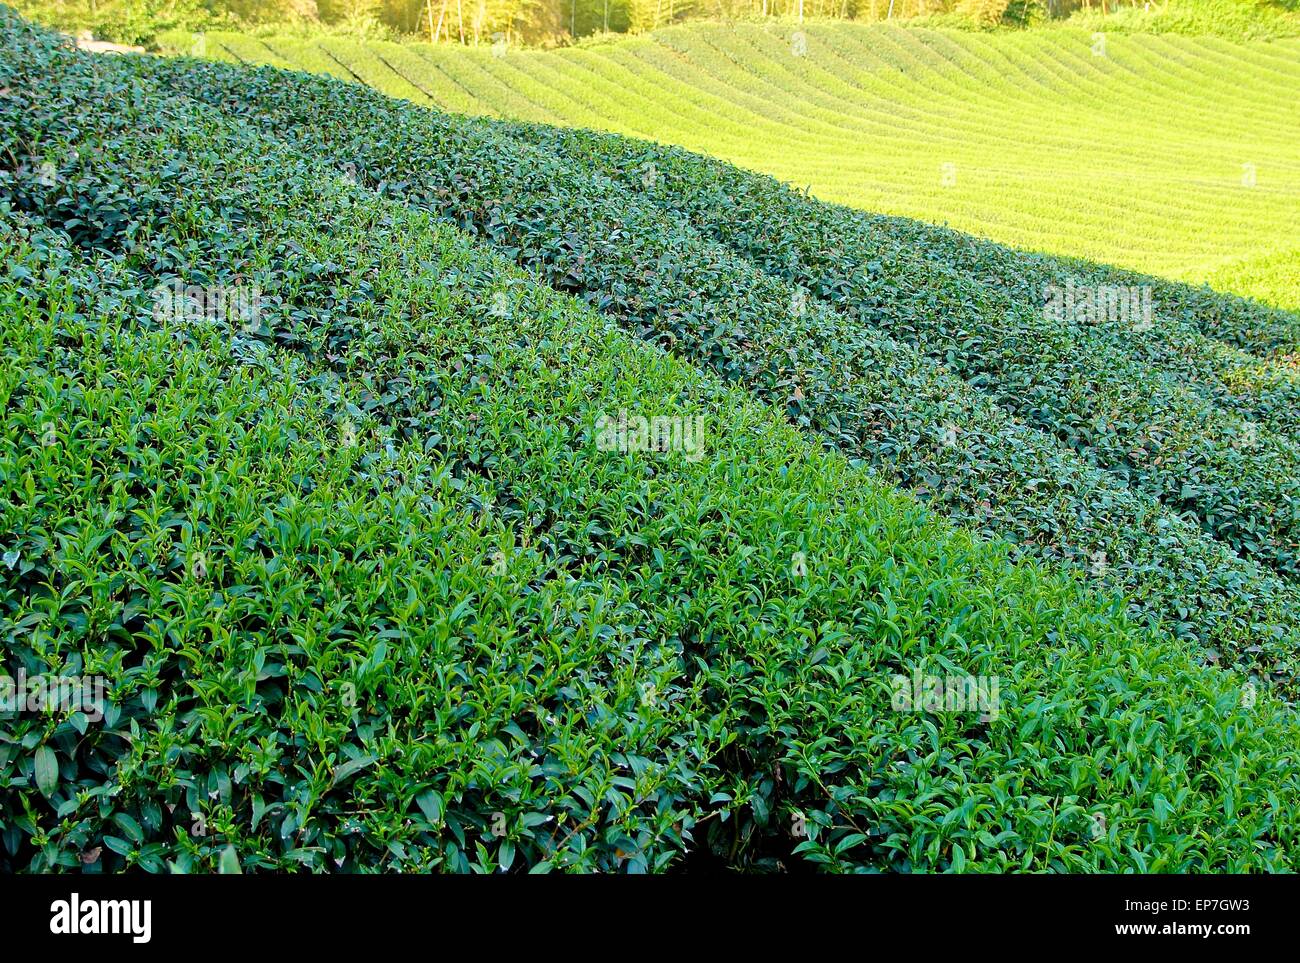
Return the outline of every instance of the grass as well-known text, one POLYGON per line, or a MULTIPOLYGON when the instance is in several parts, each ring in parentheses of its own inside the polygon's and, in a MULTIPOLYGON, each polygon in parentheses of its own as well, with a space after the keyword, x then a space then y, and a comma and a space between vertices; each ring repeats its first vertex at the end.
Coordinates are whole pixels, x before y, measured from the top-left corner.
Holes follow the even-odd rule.
MULTIPOLYGON (((709 234, 720 200, 698 183, 675 203, 600 172, 619 147, 576 167, 564 142, 531 143, 536 133, 442 116, 325 79, 186 61, 92 57, 64 49, 7 11, 0 11, 0 249, 1 502, 7 536, 0 558, 0 630, 10 667, 109 679, 102 722, 72 708, 6 718, 0 732, 0 869, 495 871, 695 869, 1179 871, 1296 869, 1297 731, 1284 695, 1295 641, 1291 584, 1055 438, 836 298, 709 234), (703 419, 703 455, 602 445, 601 419, 622 412, 703 419), (898 705, 897 677, 998 679, 993 713, 898 705), (255 318, 158 311, 158 287, 178 282, 258 291, 255 318), (1108 571, 1086 580, 1072 571, 1065 546, 1110 545, 1108 571), (956 445, 934 435, 952 421, 965 433, 956 445)), ((1197 325, 1269 320, 1247 304, 1171 289, 1162 304, 1187 345, 1209 350, 1197 325)), ((659 153, 669 185, 732 176, 773 212, 794 201, 768 181, 659 153)), ((773 216, 768 230, 790 251, 842 226, 835 209, 809 206, 808 234, 773 216)), ((1013 278, 978 289, 957 257, 951 281, 973 297, 1017 299, 1013 278)))
POLYGON ((1067 27, 993 33, 836 23, 758 25, 693 23, 634 38, 553 51, 508 50, 503 57, 481 50, 334 39, 316 42, 209 33, 207 55, 309 70, 369 84, 387 94, 464 113, 598 129, 684 146, 811 190, 817 197, 875 212, 911 217, 975 233, 1023 249, 1078 256, 1251 296, 1283 307, 1300 308, 1300 253, 1292 227, 1300 213, 1300 171, 1292 150, 1300 129, 1293 102, 1300 77, 1300 37, 1235 42, 1215 37, 1094 32, 1067 27))

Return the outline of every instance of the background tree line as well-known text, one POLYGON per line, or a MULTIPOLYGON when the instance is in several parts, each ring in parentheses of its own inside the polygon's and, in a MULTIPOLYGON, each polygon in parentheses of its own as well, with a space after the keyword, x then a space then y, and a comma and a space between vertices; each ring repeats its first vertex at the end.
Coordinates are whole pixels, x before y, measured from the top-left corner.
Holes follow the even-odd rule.
POLYGON ((1029 25, 1078 13, 1106 14, 1126 10, 1183 5, 1296 8, 1298 0, 11 0, 23 13, 62 29, 89 30, 99 37, 120 42, 148 44, 163 30, 244 27, 310 32, 330 32, 475 44, 505 40, 510 43, 555 44, 606 32, 644 32, 688 19, 823 18, 873 21, 947 15, 982 24, 1029 25))

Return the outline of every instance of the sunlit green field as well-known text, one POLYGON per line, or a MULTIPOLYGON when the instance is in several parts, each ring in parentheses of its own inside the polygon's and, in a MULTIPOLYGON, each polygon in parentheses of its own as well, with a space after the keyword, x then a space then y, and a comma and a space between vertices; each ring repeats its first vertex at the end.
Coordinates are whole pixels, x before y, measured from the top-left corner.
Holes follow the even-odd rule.
POLYGON ((1068 29, 992 34, 845 24, 698 24, 665 29, 650 36, 557 51, 487 50, 335 40, 314 42, 209 34, 203 39, 205 56, 290 66, 364 82, 390 94, 456 111, 603 129, 681 145, 808 187, 815 196, 862 208, 943 223, 1023 248, 1082 256, 1300 307, 1300 96, 1300 39, 1235 43, 1209 37, 1099 35, 1068 29))

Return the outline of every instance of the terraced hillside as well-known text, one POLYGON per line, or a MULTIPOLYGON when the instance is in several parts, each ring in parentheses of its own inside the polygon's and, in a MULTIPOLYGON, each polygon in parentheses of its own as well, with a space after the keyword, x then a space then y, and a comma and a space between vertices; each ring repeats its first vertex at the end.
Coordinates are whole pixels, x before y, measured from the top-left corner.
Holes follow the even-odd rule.
POLYGON ((990 34, 851 24, 768 25, 695 23, 605 44, 550 51, 486 50, 334 40, 313 42, 208 34, 205 55, 308 70, 364 82, 388 94, 460 112, 606 130, 683 146, 770 174, 831 201, 953 226, 1022 248, 1074 255, 1197 282, 1300 309, 1300 166, 1300 38, 1238 43, 1212 37, 1094 34, 1071 28, 990 34))

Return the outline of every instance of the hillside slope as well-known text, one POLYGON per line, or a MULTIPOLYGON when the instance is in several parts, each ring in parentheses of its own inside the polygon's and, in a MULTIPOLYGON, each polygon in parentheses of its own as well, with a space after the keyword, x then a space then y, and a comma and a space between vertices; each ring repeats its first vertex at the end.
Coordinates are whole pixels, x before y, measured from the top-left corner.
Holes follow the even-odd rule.
MULTIPOLYGON (((1195 664, 1184 644, 1128 620, 1117 602, 946 524, 708 370, 696 370, 492 254, 476 212, 501 208, 481 161, 518 145, 342 85, 263 72, 77 55, 0 9, 0 156, 15 159, 0 177, 0 392, 6 412, 0 444, 6 529, 18 534, 0 574, 5 656, 34 672, 99 672, 111 678, 108 712, 24 714, 0 730, 0 869, 214 869, 220 860, 272 870, 660 870, 701 858, 751 868, 1117 870, 1295 869, 1296 719, 1268 690, 1244 700, 1238 675, 1195 664), (274 121, 292 105, 340 136, 384 137, 383 125, 337 123, 389 114, 411 147, 446 149, 449 178, 468 188, 463 231, 430 217, 410 182, 389 193, 355 179, 337 157, 299 149, 311 132, 274 121), (622 410, 703 418, 709 429, 700 453, 602 447, 599 415, 622 410), (910 672, 1003 679, 999 701, 983 714, 898 703, 894 682, 910 672), (177 282, 257 286, 263 314, 158 310, 157 292, 177 282)), ((680 277, 706 248, 664 246, 659 271, 680 277)))
POLYGON ((367 83, 386 93, 460 112, 606 130, 683 146, 776 176, 828 200, 948 225, 1023 248, 1082 257, 1220 287, 1292 308, 1300 308, 1300 162, 1293 149, 1300 133, 1300 37, 1236 43, 1212 37, 1105 34, 1060 28, 994 34, 850 24, 694 24, 609 43, 554 51, 484 50, 333 40, 314 42, 209 33, 202 48, 207 56, 298 68, 367 83))

